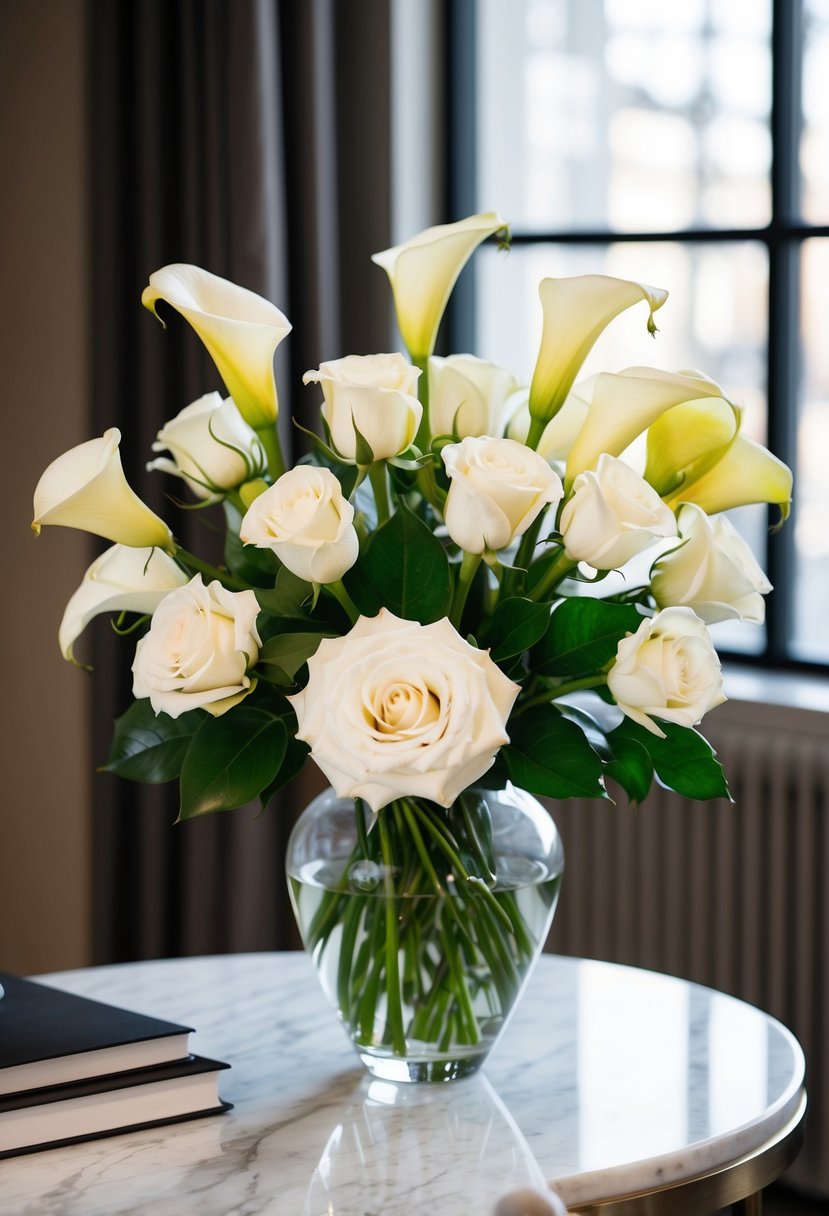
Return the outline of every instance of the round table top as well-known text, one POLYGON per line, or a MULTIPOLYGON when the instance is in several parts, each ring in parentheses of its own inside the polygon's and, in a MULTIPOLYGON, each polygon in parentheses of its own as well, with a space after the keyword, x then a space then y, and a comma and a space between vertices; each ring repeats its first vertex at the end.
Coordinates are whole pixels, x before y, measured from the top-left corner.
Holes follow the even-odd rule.
POLYGON ((440 1216, 488 1216, 501 1194, 547 1182, 573 1207, 686 1179, 716 1169, 763 1146, 796 1118, 803 1101, 804 1059, 791 1032, 767 1014, 723 994, 654 972, 585 960, 543 955, 503 1036, 478 1076, 442 1085, 393 1085, 367 1077, 320 989, 310 960, 302 953, 265 953, 106 966, 38 978, 55 986, 195 1027, 191 1050, 231 1064, 220 1076, 220 1092, 235 1108, 226 1114, 0 1161, 2 1212, 115 1216, 152 1212, 156 1216, 228 1216, 364 1216, 364 1212, 395 1216, 431 1210, 440 1216))

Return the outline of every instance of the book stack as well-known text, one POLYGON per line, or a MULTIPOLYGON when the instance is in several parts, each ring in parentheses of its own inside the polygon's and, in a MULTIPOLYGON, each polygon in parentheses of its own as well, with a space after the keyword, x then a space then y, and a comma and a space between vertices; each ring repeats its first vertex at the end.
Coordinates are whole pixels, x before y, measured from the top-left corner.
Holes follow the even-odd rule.
POLYGON ((219 1099, 217 1074, 229 1065, 189 1053, 190 1028, 136 1013, 0 972, 0 982, 6 993, 0 1004, 0 1158, 226 1111, 231 1105, 219 1099))

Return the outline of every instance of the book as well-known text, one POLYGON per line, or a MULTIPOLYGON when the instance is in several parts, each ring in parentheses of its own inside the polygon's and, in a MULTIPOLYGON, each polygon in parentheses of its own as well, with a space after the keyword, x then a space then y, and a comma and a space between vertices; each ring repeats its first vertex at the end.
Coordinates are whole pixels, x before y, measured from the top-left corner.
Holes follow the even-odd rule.
POLYGON ((0 1096, 171 1063, 188 1058, 190 1028, 55 989, 40 983, 0 972, 5 997, 0 1000, 0 1096))
POLYGON ((218 1073, 229 1066, 223 1063, 191 1055, 184 1060, 150 1068, 138 1069, 79 1082, 0 1097, 0 1158, 66 1145, 86 1140, 224 1112, 232 1108, 231 1104, 221 1100, 218 1093, 218 1073))

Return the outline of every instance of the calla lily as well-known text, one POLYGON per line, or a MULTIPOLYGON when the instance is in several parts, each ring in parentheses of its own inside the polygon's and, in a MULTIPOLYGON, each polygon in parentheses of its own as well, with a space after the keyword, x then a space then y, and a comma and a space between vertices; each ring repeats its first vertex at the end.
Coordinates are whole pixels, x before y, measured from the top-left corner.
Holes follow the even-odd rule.
MULTIPOLYGON (((586 419, 595 384, 596 377, 592 376, 574 386, 558 413, 546 426, 536 448, 539 454, 550 463, 563 464, 578 434, 586 419)), ((514 394, 508 403, 514 410, 507 429, 508 437, 526 444, 532 420, 529 411, 529 390, 525 389, 514 394)))
POLYGON ((151 274, 148 287, 142 292, 142 304, 157 316, 156 301, 163 300, 178 311, 192 326, 213 358, 229 393, 246 422, 255 429, 271 425, 279 415, 273 363, 275 349, 291 329, 291 324, 279 309, 259 295, 193 265, 172 263, 151 274))
POLYGON ((694 482, 684 485, 665 501, 675 509, 682 502, 694 503, 710 515, 739 506, 757 503, 769 503, 780 507, 782 522, 789 516, 793 478, 790 468, 762 446, 740 433, 717 463, 694 482))
POLYGON ((92 619, 101 613, 126 611, 151 614, 168 592, 187 583, 190 576, 183 571, 169 555, 157 549, 133 548, 116 544, 98 557, 87 570, 81 584, 71 597, 66 607, 59 631, 59 645, 65 659, 73 661, 73 645, 92 619))
POLYGON ((603 373, 596 377, 593 393, 586 419, 570 451, 567 462, 566 482, 568 487, 580 472, 594 468, 602 452, 616 456, 621 455, 633 440, 667 411, 686 402, 710 398, 724 398, 722 390, 716 383, 698 372, 676 374, 645 367, 634 367, 617 374, 603 373))
POLYGON ((679 491, 681 487, 695 481, 721 460, 738 435, 741 419, 740 410, 722 397, 713 397, 691 401, 674 406, 652 423, 647 432, 647 453, 644 478, 663 497, 679 491))
POLYGON ((42 475, 34 492, 34 517, 32 529, 38 536, 43 525, 54 525, 78 528, 131 547, 159 547, 172 553, 176 547, 169 528, 132 490, 125 479, 119 454, 120 430, 111 427, 99 438, 85 442, 67 451, 50 464, 42 475))
POLYGON ((588 275, 568 278, 542 280, 539 289, 543 312, 543 326, 541 344, 530 388, 529 407, 532 423, 528 443, 535 448, 543 429, 561 408, 588 353, 603 330, 618 314, 642 300, 649 303, 648 331, 655 333, 654 313, 667 299, 667 291, 634 282, 601 275, 588 275))
POLYGON ((453 287, 464 265, 477 246, 489 236, 507 227, 506 221, 497 213, 490 212, 472 216, 457 222, 428 228, 404 243, 373 255, 372 260, 386 271, 392 288, 400 333, 413 361, 421 364, 432 354, 440 322, 453 287))

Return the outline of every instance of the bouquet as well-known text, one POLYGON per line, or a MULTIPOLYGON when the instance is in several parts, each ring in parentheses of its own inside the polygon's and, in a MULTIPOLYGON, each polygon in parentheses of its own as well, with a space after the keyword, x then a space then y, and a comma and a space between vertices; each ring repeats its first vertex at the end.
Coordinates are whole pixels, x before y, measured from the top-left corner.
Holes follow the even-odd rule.
POLYGON ((308 454, 286 469, 278 430, 274 354, 291 325, 271 302, 191 265, 169 265, 151 275, 141 300, 154 314, 161 303, 183 315, 209 350, 228 395, 213 391, 187 406, 158 432, 151 468, 184 481, 199 505, 221 504, 226 527, 223 564, 214 566, 184 548, 123 478, 115 428, 61 455, 46 469, 34 493, 34 529, 50 524, 83 528, 115 542, 92 565, 65 610, 58 637, 66 659, 91 618, 107 611, 135 635, 134 700, 117 721, 106 769, 133 780, 180 783, 180 820, 260 801, 263 808, 312 758, 355 816, 357 845, 300 926, 316 954, 332 949, 343 1016, 357 1042, 377 1041, 405 1054, 407 1041, 473 1044, 519 986, 533 949, 524 913, 494 864, 486 792, 507 784, 550 798, 607 797, 606 777, 638 803, 655 779, 688 798, 728 796, 723 770, 695 725, 723 698, 721 670, 707 625, 730 618, 761 622, 769 583, 724 511, 763 500, 788 511, 792 477, 786 466, 743 433, 741 409, 702 372, 633 367, 576 381, 598 334, 622 311, 645 302, 651 334, 666 291, 599 275, 541 281, 541 349, 528 387, 506 369, 468 354, 433 356, 439 323, 457 276, 476 247, 487 238, 509 239, 502 217, 489 213, 430 229, 374 258, 390 279, 400 332, 408 354, 347 355, 305 372, 303 383, 322 396, 319 433, 304 433, 308 454), (392 876, 396 893, 453 893, 439 924, 418 900, 389 916, 354 888, 354 874, 392 876), (644 433, 644 464, 630 457, 631 445, 644 433))

